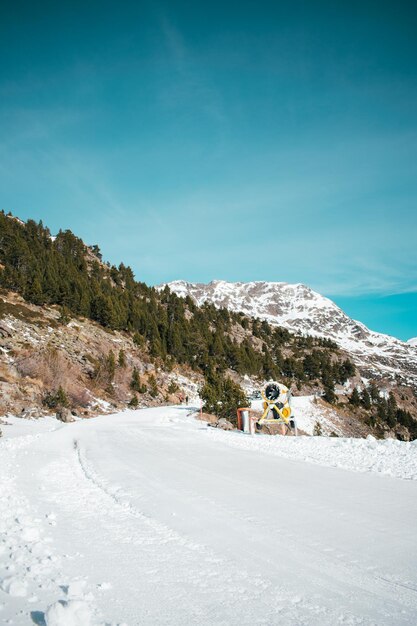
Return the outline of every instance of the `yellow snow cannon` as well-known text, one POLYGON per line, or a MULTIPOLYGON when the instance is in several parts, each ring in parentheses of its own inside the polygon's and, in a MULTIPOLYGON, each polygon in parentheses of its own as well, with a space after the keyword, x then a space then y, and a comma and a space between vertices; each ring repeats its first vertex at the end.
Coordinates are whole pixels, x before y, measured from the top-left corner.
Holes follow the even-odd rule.
POLYGON ((261 393, 263 400, 263 407, 264 411, 262 416, 258 421, 259 426, 266 423, 283 423, 289 428, 294 428, 297 435, 295 420, 292 416, 292 412, 290 404, 291 396, 290 390, 284 385, 274 381, 269 381, 264 387, 261 393))

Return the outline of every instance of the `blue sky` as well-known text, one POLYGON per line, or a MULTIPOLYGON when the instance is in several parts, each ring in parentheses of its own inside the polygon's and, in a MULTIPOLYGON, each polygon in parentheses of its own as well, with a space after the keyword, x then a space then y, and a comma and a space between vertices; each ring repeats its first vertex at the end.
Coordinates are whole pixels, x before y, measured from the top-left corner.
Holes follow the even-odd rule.
POLYGON ((417 335, 417 79, 417 11, 413 2, 257 2, 213 2, 82 2, 2 3, 0 24, 0 207, 24 218, 42 219, 53 231, 68 227, 90 243, 99 243, 107 260, 131 264, 138 279, 154 284, 178 278, 203 282, 213 279, 302 282, 332 298, 351 315, 378 330, 404 338, 417 335))

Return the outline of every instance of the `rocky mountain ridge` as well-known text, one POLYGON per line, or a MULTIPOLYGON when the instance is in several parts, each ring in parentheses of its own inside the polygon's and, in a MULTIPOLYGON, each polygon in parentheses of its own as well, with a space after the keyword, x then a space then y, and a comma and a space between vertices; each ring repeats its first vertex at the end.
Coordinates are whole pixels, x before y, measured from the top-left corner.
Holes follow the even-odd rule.
MULTIPOLYGON (((280 282, 238 282, 234 283, 221 280, 214 280, 207 284, 177 280, 167 284, 171 291, 182 297, 190 296, 198 305, 207 302, 232 311, 241 311, 249 316, 265 320, 272 325, 279 325, 294 333, 327 338, 332 340, 349 353, 365 378, 387 378, 392 380, 399 377, 402 383, 417 389, 417 353, 415 347, 417 340, 405 342, 390 336, 372 331, 360 322, 353 320, 331 300, 314 291, 305 285, 280 282)), ((159 290, 166 285, 160 285, 159 290)))

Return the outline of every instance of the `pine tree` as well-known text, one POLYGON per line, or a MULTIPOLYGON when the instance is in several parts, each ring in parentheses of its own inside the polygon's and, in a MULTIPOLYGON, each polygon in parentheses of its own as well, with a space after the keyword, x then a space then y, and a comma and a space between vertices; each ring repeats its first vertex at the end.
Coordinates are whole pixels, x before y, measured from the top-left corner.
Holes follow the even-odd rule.
POLYGON ((44 301, 44 297, 42 289, 41 281, 38 275, 35 276, 28 284, 25 291, 25 299, 26 299, 36 305, 42 305, 44 301))
POLYGON ((118 366, 122 368, 125 368, 126 366, 126 357, 125 353, 123 349, 121 349, 119 350, 118 361, 118 366))
POLYGON ((56 392, 50 392, 45 395, 43 399, 43 404, 51 409, 67 407, 69 406, 69 401, 66 392, 60 385, 56 392))
POLYGON ((372 403, 377 403, 380 398, 380 393, 378 388, 374 382, 371 382, 370 386, 369 387, 369 393, 372 403))
POLYGON ((248 405, 248 400, 242 388, 231 379, 213 372, 209 373, 205 383, 200 393, 202 399, 204 403, 203 407, 204 411, 215 415, 220 418, 225 418, 229 420, 233 423, 236 423, 236 412, 238 407, 244 407, 248 405))
POLYGON ((148 381, 150 389, 150 394, 154 399, 158 394, 158 389, 157 382, 154 375, 152 374, 148 377, 148 381))
POLYGON ((114 326, 116 317, 113 305, 111 298, 107 295, 103 294, 99 294, 93 299, 92 306, 92 318, 98 322, 102 325, 110 328, 114 326))
POLYGON ((67 407, 69 403, 67 395, 62 386, 59 386, 56 396, 56 400, 57 406, 63 407, 67 407))
POLYGON ((388 425, 392 428, 396 425, 397 421, 397 406, 396 399, 391 391, 388 398, 387 405, 386 420, 388 425))
POLYGON ((326 383, 328 384, 324 385, 324 390, 323 399, 327 402, 331 404, 334 404, 336 400, 336 396, 333 383, 326 383))
POLYGON ((116 366, 115 356, 113 351, 111 349, 106 360, 106 365, 108 374, 109 382, 112 382, 114 378, 116 366))
POLYGON ((378 401, 377 410, 377 414, 379 419, 383 423, 387 421, 388 408, 387 404, 387 400, 383 397, 379 397, 378 401))
POLYGON ((322 436, 323 432, 322 433, 322 428, 321 423, 317 420, 315 423, 313 431, 313 435, 316 436, 322 436))
POLYGON ((137 346, 139 347, 143 346, 144 342, 144 337, 140 334, 137 332, 135 332, 133 336, 133 343, 137 346))
POLYGON ((139 392, 137 393, 142 393, 142 385, 140 379, 139 373, 136 367, 134 367, 130 384, 130 388, 134 391, 139 392))
POLYGON ((177 392, 179 388, 177 383, 174 381, 170 381, 167 391, 170 395, 175 393, 177 392))
POLYGON ((361 394, 361 400, 362 404, 366 410, 370 410, 372 406, 370 394, 366 388, 364 388, 361 394))
POLYGON ((355 387, 350 397, 349 401, 353 406, 357 407, 359 406, 361 401, 359 393, 357 388, 355 387))
POLYGON ((58 322, 63 325, 67 325, 69 322, 71 318, 70 314, 70 310, 65 306, 61 307, 60 315, 58 319, 58 322))
POLYGON ((134 394, 131 399, 129 403, 128 404, 129 408, 131 408, 135 409, 138 407, 139 403, 137 396, 134 394))

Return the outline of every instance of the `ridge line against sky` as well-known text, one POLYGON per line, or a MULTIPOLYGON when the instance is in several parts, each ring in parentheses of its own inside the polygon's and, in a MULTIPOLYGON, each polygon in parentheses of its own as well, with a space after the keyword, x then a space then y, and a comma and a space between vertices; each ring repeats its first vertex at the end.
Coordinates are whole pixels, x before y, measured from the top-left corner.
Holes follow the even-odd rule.
POLYGON ((278 280, 304 283, 335 300, 347 313, 377 330, 405 338, 417 335, 417 204, 417 6, 411 2, 352 2, 345 6, 329 2, 289 2, 191 3, 105 2, 80 2, 8 4, 0 10, 0 207, 24 218, 42 219, 54 231, 68 227, 89 243, 98 243, 110 262, 130 264, 139 278, 153 285, 182 277, 192 282, 208 282, 216 275, 228 280, 278 280))

